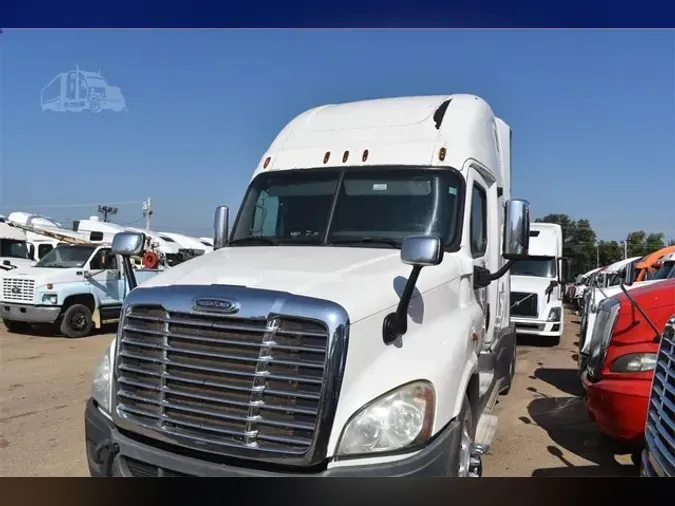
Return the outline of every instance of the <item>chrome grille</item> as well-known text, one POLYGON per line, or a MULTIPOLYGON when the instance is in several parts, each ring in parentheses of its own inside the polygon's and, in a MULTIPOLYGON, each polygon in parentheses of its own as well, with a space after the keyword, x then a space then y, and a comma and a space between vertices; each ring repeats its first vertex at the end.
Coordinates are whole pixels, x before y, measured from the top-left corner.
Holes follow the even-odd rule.
POLYGON ((34 300, 35 280, 20 278, 4 278, 2 286, 2 296, 4 301, 21 302, 32 303, 34 300))
POLYGON ((675 476, 675 331, 675 314, 668 322, 663 332, 653 379, 645 435, 648 449, 653 467, 660 468, 657 474, 668 476, 675 476))
POLYGON ((534 293, 511 292, 511 311, 510 309, 511 316, 522 317, 538 317, 538 296, 534 293))
POLYGON ((166 311, 158 305, 134 305, 125 314, 119 339, 116 368, 117 376, 116 390, 118 415, 137 424, 162 433, 178 436, 196 449, 213 448, 225 454, 232 448, 255 450, 293 456, 306 455, 314 441, 317 430, 328 345, 327 326, 317 321, 281 316, 264 319, 166 311))

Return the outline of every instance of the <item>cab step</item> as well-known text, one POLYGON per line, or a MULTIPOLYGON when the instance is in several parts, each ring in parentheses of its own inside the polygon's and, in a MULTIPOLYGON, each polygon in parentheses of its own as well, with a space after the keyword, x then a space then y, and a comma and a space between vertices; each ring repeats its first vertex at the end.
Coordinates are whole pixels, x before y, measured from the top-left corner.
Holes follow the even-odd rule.
POLYGON ((476 449, 482 454, 486 454, 489 453, 490 448, 496 434, 498 423, 498 416, 491 412, 487 411, 482 414, 479 420, 476 429, 476 435, 474 441, 476 449))

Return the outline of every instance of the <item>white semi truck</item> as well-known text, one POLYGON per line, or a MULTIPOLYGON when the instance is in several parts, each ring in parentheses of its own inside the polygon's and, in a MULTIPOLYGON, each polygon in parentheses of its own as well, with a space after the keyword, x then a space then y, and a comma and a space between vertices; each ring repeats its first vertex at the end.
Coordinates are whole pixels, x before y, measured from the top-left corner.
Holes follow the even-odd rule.
MULTIPOLYGON (((481 454, 488 450, 498 422, 492 409, 499 394, 508 392, 514 376, 516 355, 515 327, 510 323, 510 266, 527 255, 530 225, 529 203, 511 198, 511 130, 481 98, 469 94, 383 99, 319 107, 298 115, 281 131, 256 167, 230 234, 226 205, 216 209, 214 252, 173 267, 128 293, 117 335, 95 367, 92 394, 85 411, 85 440, 91 476, 481 476, 481 454)), ((142 234, 127 232, 115 236, 112 251, 124 255, 139 255, 144 241, 142 234)))
POLYGON ((562 285, 568 281, 569 265, 563 254, 563 239, 561 225, 546 223, 532 223, 530 231, 529 258, 516 263, 511 270, 511 320, 515 325, 518 334, 534 335, 551 341, 551 344, 557 345, 562 335, 564 326, 562 292, 562 285))

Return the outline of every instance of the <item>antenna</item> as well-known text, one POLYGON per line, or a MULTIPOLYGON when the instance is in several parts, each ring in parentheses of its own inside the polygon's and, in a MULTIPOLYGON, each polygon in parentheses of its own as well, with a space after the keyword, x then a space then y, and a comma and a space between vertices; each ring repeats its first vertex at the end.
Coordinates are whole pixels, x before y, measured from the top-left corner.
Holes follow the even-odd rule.
POLYGON ((98 213, 102 214, 104 223, 108 221, 108 215, 116 215, 118 211, 118 208, 105 205, 99 205, 98 208, 98 213))

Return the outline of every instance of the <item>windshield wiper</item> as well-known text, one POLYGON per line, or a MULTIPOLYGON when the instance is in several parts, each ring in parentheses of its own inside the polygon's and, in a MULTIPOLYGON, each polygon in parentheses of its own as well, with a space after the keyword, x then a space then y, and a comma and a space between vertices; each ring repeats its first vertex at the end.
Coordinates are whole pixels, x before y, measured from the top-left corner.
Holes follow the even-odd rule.
POLYGON ((362 238, 354 239, 342 238, 338 238, 328 241, 328 244, 334 245, 343 244, 373 244, 377 245, 378 244, 387 245, 394 248, 400 248, 402 244, 402 241, 393 239, 382 238, 372 237, 364 237, 362 238))
POLYGON ((276 241, 266 237, 257 237, 251 236, 253 237, 246 237, 234 240, 229 243, 230 246, 238 244, 242 244, 253 243, 257 242, 269 245, 277 246, 281 245, 276 241))

